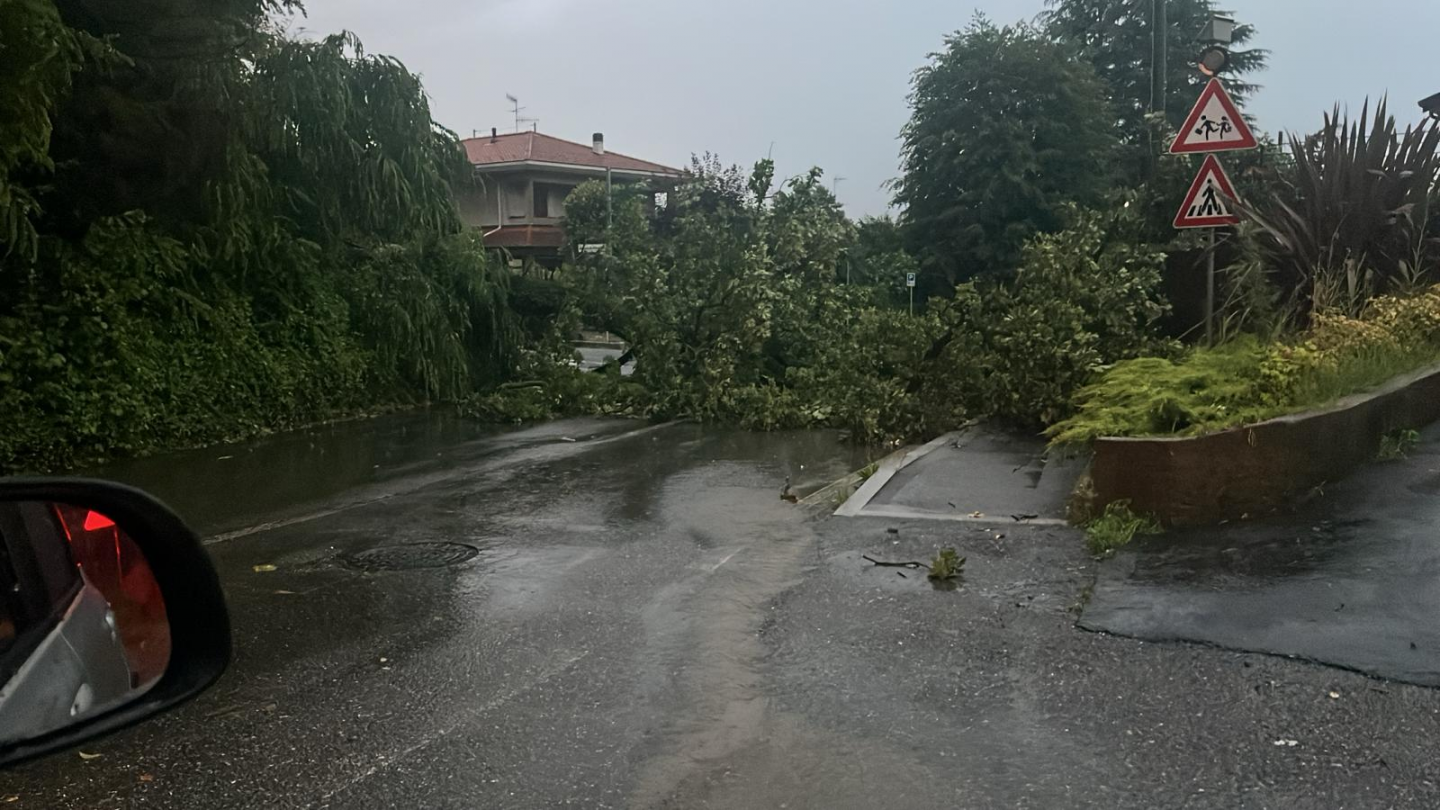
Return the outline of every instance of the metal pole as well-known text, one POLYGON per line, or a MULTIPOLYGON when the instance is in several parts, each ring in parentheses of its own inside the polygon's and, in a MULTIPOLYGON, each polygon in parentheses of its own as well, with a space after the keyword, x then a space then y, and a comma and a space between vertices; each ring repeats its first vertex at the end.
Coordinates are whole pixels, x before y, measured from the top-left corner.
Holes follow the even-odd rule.
MULTIPOLYGON (((1151 18, 1150 23, 1152 43, 1150 96, 1148 110, 1152 114, 1159 112, 1162 119, 1166 121, 1168 72, 1168 0, 1151 0, 1151 18)), ((1146 126, 1147 152, 1144 168, 1147 178, 1153 177, 1158 169, 1159 156, 1155 141, 1156 131, 1154 125, 1146 126)))
POLYGON ((909 313, 912 318, 914 314, 914 286, 908 287, 909 293, 909 313))
POLYGON ((1209 233, 1209 249, 1207 259, 1205 312, 1205 330, 1207 346, 1214 346, 1215 284, 1216 261, 1215 257, 1217 228, 1210 228, 1209 233))
POLYGON ((1168 79, 1168 0, 1154 0, 1154 9, 1152 27, 1152 110, 1164 114, 1167 109, 1168 79))
POLYGON ((612 189, 612 170, 607 167, 606 172, 607 208, 607 230, 613 228, 613 223, 612 200, 613 196, 612 189))

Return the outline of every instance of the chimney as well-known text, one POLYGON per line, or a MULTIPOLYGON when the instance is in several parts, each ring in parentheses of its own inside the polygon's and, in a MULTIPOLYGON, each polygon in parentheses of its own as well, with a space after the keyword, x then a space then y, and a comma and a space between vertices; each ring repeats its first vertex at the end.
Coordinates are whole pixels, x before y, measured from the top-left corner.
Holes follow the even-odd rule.
POLYGON ((496 127, 492 127, 491 138, 491 142, 495 142, 498 138, 498 131, 496 127))
POLYGON ((604 155, 605 153, 604 138, 603 133, 597 132, 593 134, 593 141, 592 148, 594 153, 598 155, 604 155))

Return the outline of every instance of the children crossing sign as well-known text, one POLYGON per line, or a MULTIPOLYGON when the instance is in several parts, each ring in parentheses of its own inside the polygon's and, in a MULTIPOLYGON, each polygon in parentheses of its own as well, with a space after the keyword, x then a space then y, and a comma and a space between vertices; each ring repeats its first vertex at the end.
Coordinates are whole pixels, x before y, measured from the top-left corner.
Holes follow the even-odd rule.
POLYGON ((1240 220, 1234 209, 1235 193, 1228 177, 1214 155, 1207 155, 1199 173, 1192 184, 1174 221, 1174 227, 1181 229, 1190 228, 1209 228, 1238 224, 1240 220))
POLYGON ((1203 153, 1252 149, 1258 146, 1257 140, 1227 92, 1218 79, 1212 78, 1206 85, 1169 150, 1171 154, 1203 153))

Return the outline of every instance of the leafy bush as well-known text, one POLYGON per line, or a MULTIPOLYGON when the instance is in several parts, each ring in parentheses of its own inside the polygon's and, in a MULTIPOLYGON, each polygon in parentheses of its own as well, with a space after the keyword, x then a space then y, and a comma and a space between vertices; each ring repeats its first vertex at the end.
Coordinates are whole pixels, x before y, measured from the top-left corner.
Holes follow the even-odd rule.
POLYGON ((560 317, 569 300, 568 290, 562 281, 523 275, 513 277, 510 283, 509 303, 517 316, 527 338, 538 341, 555 320, 560 317))
POLYGON ((1406 458, 1409 454, 1421 442, 1421 435, 1419 431, 1414 429, 1400 429, 1388 432, 1382 436, 1377 458, 1382 461, 1395 460, 1406 458))
POLYGON ((1119 363, 1098 382, 1082 390, 1076 397, 1078 412, 1047 431, 1055 444, 1084 444, 1102 436, 1195 435, 1246 424, 1329 403, 1340 397, 1363 391, 1440 359, 1440 290, 1440 286, 1411 297, 1377 297, 1361 318, 1318 314, 1311 328, 1292 340, 1265 344, 1248 335, 1212 349, 1196 349, 1178 362, 1150 356, 1119 363))
POLYGON ((1127 545, 1138 535, 1152 535, 1162 533, 1162 528, 1153 517, 1135 514, 1127 501, 1117 501, 1108 504, 1100 516, 1092 520, 1085 526, 1087 547, 1091 554, 1098 557, 1111 555, 1118 549, 1127 545))
POLYGON ((1105 366, 1140 354, 1172 351, 1171 345, 1156 339, 1156 325, 1169 309, 1159 294, 1163 254, 1140 243, 1137 233, 1142 224, 1137 212, 1124 200, 1109 212, 1070 209, 1071 225, 1058 233, 1038 236, 1025 247, 1023 262, 1012 283, 985 289, 962 287, 958 297, 961 322, 970 339, 959 341, 947 352, 953 368, 973 366, 978 373, 978 387, 967 400, 972 410, 1024 425, 1046 425, 1069 413, 1072 395, 1105 366))
POLYGON ((957 552, 952 546, 941 549, 933 559, 929 567, 928 579, 942 581, 953 580, 962 573, 967 558, 957 556, 957 552))
MULTIPOLYGON (((769 192, 771 166, 762 160, 745 182, 738 172, 699 160, 665 217, 648 221, 631 210, 606 230, 592 189, 581 190, 574 228, 608 245, 604 255, 579 257, 572 306, 629 339, 637 362, 635 381, 645 392, 624 407, 656 417, 686 416, 762 429, 835 427, 862 441, 909 439, 944 432, 975 416, 988 414, 1026 425, 1045 424, 1067 413, 1072 393, 1107 364, 1143 353, 1171 351, 1153 333, 1167 306, 1157 293, 1163 255, 1141 243, 1139 213, 1123 198, 1106 212, 1068 209, 1069 227, 1029 242, 1022 265, 1010 283, 962 286, 954 299, 933 299, 915 316, 895 306, 884 284, 838 285, 854 233, 816 171, 769 192)), ((897 260, 893 228, 882 221, 865 224, 866 243, 857 260, 886 263, 897 260)))
POLYGON ((454 136, 434 125, 418 78, 393 59, 369 56, 350 35, 315 42, 287 40, 265 15, 294 5, 286 0, 199 4, 178 0, 136 8, 107 6, 61 16, 49 0, 0 1, 0 98, 18 114, 0 124, 0 411, 8 428, 0 438, 0 472, 50 470, 112 454, 230 439, 393 404, 460 397, 506 377, 517 361, 505 272, 488 261, 476 235, 463 233, 452 199, 451 184, 468 182, 469 168, 454 136), (186 21, 183 46, 172 34, 177 13, 186 21))
POLYGON ((184 244, 163 235, 141 215, 98 221, 80 246, 42 239, 40 259, 50 272, 5 277, 5 306, 0 311, 0 412, 6 415, 7 429, 0 437, 0 467, 21 470, 49 469, 113 453, 142 451, 159 442, 189 446, 312 421, 333 412, 374 404, 364 393, 363 381, 370 358, 350 334, 344 303, 335 293, 313 297, 310 311, 258 326, 247 298, 220 288, 201 299, 175 288, 190 273, 193 256, 184 244))
POLYGON ((1047 432, 1055 444, 1084 444, 1102 436, 1190 435, 1262 419, 1276 403, 1267 401, 1266 384, 1261 368, 1268 351, 1252 338, 1244 338, 1214 349, 1198 349, 1179 361, 1158 357, 1135 358, 1115 365, 1095 384, 1082 389, 1076 396, 1077 413, 1053 425, 1047 432))

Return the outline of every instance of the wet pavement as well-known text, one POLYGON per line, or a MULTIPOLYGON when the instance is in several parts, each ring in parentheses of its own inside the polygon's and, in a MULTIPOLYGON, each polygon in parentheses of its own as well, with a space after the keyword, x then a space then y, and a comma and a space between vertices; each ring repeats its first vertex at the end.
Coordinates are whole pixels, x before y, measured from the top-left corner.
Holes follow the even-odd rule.
POLYGON ((1348 479, 1326 486, 1292 513, 1210 529, 1174 532, 1128 549, 1104 567, 1081 623, 1087 628, 1152 640, 1177 639, 1304 658, 1387 678, 1440 687, 1440 425, 1424 431, 1421 445, 1405 459, 1375 463, 1348 479))
POLYGON ((1048 451, 1043 437, 1011 433, 976 424, 935 443, 893 475, 865 505, 861 514, 895 518, 908 517, 967 518, 990 521, 1031 520, 1064 522, 1068 498, 1085 466, 1084 460, 1048 451))
POLYGON ((226 472, 232 451, 186 456, 155 486, 203 527, 229 596, 238 644, 235 664, 215 688, 181 709, 137 728, 71 752, 0 774, 0 800, 8 808, 873 808, 1433 807, 1440 803, 1440 691, 1383 682, 1315 664, 1181 643, 1155 644, 1075 629, 1075 616, 1099 570, 1070 528, 818 517, 777 497, 787 474, 803 494, 871 460, 826 433, 754 434, 693 426, 579 419, 503 433, 421 414, 325 430, 320 438, 274 437, 275 449, 254 449, 253 473, 226 472), (926 560, 945 544, 969 558, 959 587, 939 591, 917 573, 873 566, 860 557, 926 560), (289 476, 304 493, 260 480, 289 476), (326 452, 304 453, 290 442, 313 442, 326 452))

